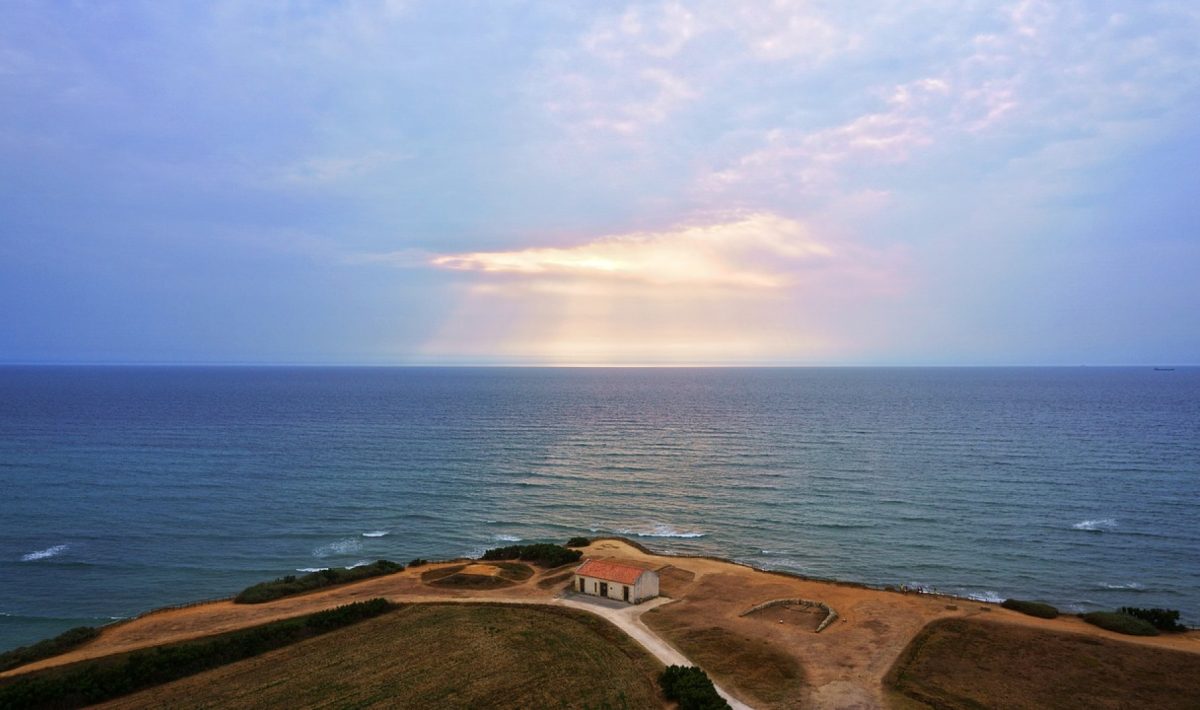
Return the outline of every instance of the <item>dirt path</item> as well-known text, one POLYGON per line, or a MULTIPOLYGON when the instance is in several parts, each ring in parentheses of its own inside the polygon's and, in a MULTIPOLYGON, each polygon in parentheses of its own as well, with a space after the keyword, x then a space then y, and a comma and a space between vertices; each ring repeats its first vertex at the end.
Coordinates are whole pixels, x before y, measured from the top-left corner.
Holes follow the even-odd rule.
MULTIPOLYGON (((641 620, 641 615, 654 608, 670 603, 675 600, 663 597, 633 606, 623 605, 619 606, 607 604, 602 601, 566 591, 565 595, 554 599, 554 603, 595 614, 614 624, 666 665, 692 666, 697 665, 646 626, 641 620)), ((751 706, 743 702, 721 687, 714 684, 717 691, 730 705, 734 710, 752 710, 751 706)))

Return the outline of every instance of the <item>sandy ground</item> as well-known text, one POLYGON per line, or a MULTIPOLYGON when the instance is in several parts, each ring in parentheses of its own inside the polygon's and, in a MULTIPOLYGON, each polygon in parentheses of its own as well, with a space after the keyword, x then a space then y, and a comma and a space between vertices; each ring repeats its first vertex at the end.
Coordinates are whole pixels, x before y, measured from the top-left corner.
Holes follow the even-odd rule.
MULTIPOLYGON (((796 705, 832 708, 872 708, 884 706, 882 679, 908 642, 927 623, 937 618, 983 616, 997 621, 1200 653, 1200 632, 1152 637, 1128 637, 1103 630, 1070 616, 1048 621, 1005 610, 996 605, 932 595, 883 591, 764 572, 722 560, 654 555, 621 540, 595 540, 584 552, 587 557, 622 559, 660 570, 664 594, 676 600, 646 615, 652 606, 646 603, 615 615, 624 630, 666 662, 675 649, 663 620, 718 626, 740 635, 763 639, 796 658, 804 669, 807 689, 796 705), (823 602, 836 610, 841 618, 819 634, 790 623, 779 624, 769 611, 746 617, 739 616, 757 603, 780 598, 800 598, 823 602)), ((542 589, 537 582, 570 569, 546 570, 510 588, 475 591, 432 587, 421 581, 420 574, 437 567, 462 564, 462 560, 423 566, 388 576, 259 605, 241 605, 225 601, 157 612, 107 627, 97 639, 71 652, 0 674, 5 676, 140 648, 215 634, 380 596, 402 603, 460 600, 554 603, 562 594, 566 581, 542 589)), ((743 700, 751 700, 738 687, 737 678, 713 678, 743 700)), ((594 612, 589 602, 580 605, 594 612)))

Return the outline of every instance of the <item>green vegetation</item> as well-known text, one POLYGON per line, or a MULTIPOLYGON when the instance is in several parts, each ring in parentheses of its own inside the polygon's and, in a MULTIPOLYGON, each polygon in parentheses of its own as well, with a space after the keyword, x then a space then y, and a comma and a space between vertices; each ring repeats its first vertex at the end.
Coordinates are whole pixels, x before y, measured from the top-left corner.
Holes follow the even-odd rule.
POLYGON ((1080 615, 1083 620, 1098 627, 1121 634, 1140 636, 1158 636, 1158 630, 1148 621, 1120 612, 1091 612, 1080 615))
POLYGON ((13 682, 0 686, 0 707, 80 707, 97 703, 251 657, 388 612, 397 607, 386 600, 378 598, 347 605, 297 618, 279 621, 210 638, 158 647, 19 676, 13 682))
POLYGON ((410 568, 422 566, 428 564, 428 560, 421 558, 415 558, 409 562, 407 566, 410 568))
POLYGON ((1055 618, 1059 615, 1059 611, 1053 606, 1043 603, 1013 599, 1007 599, 1000 605, 1004 608, 1020 612, 1027 615, 1047 619, 1051 619, 1055 618))
POLYGON ((572 550, 559 545, 547 543, 539 543, 527 545, 515 545, 487 550, 482 556, 482 560, 511 560, 518 559, 531 562, 546 567, 554 567, 578 561, 582 557, 582 552, 578 550, 572 550))
POLYGON ((894 702, 893 707, 918 707, 957 710, 996 708, 1022 710, 1154 708, 1158 710, 1194 710, 1200 706, 1200 654, 1129 643, 1121 640, 978 619, 943 619, 927 625, 905 649, 885 679, 885 686, 908 703, 894 702))
POLYGON ((589 538, 580 536, 570 538, 566 546, 572 548, 589 546, 590 542, 589 538))
POLYGON ((374 563, 350 569, 327 569, 297 577, 290 575, 254 585, 243 590, 234 599, 235 603, 251 604, 262 603, 288 596, 402 571, 405 566, 386 560, 380 560, 374 563))
POLYGON ((662 666, 616 627, 587 613, 554 607, 498 604, 416 604, 324 636, 123 698, 115 705, 119 710, 204 707, 229 709, 288 708, 353 708, 377 710, 396 708, 481 708, 509 710, 528 708, 619 709, 661 708, 664 702, 654 682, 662 666))
POLYGON ((730 705, 717 692, 712 682, 703 670, 694 666, 679 666, 673 665, 666 668, 659 677, 659 683, 667 698, 678 702, 680 710, 716 710, 729 709, 730 705))
POLYGON ((1185 632, 1188 628, 1178 622, 1180 615, 1180 611, 1157 608, 1147 608, 1121 607, 1118 612, 1146 621, 1159 630, 1174 633, 1185 632))
POLYGON ((0 672, 40 660, 61 654, 83 644, 99 635, 99 630, 93 627, 82 626, 73 628, 55 637, 40 641, 30 646, 23 646, 0 654, 0 672))

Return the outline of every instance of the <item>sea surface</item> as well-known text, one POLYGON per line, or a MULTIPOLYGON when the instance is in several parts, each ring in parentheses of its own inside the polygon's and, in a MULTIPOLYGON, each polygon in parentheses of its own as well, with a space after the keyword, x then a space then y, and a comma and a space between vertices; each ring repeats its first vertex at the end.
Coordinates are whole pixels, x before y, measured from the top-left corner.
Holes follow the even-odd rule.
POLYGON ((378 559, 450 558, 520 541, 563 541, 576 535, 627 535, 657 551, 719 555, 764 568, 877 585, 909 585, 987 600, 1037 598, 1073 611, 1150 605, 1180 609, 1192 625, 1200 618, 1200 368, 724 369, 536 369, 153 367, 4 367, 0 369, 0 649, 21 645, 77 625, 106 623, 163 605, 226 596, 255 581, 326 567, 347 567, 378 559))

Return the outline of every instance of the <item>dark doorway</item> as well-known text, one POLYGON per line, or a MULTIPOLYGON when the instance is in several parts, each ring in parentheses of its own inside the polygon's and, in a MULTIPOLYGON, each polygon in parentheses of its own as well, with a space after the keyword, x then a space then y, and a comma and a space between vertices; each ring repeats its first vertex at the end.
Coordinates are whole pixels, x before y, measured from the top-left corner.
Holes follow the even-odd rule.
POLYGON ((585 592, 585 579, 581 578, 579 580, 579 591, 581 592, 585 592))
POLYGON ((600 595, 607 597, 608 595, 608 584, 604 582, 600 582, 600 595))
POLYGON ((623 597, 625 602, 630 602, 630 588, 626 585, 623 590, 623 597))

